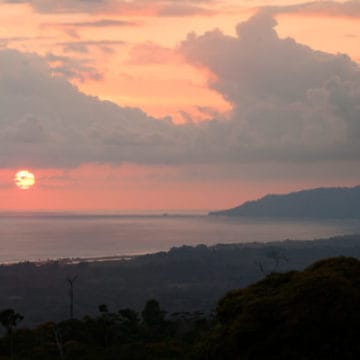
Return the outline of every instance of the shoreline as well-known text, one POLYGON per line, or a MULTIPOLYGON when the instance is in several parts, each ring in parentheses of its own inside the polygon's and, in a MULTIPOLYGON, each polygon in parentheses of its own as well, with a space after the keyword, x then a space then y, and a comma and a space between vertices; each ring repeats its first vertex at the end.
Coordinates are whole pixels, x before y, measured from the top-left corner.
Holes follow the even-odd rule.
POLYGON ((152 253, 145 253, 129 255, 113 255, 105 256, 83 257, 76 257, 58 258, 39 260, 41 259, 35 260, 24 260, 14 261, 0 262, 0 266, 9 266, 21 264, 27 264, 29 263, 34 265, 39 266, 46 264, 57 263, 63 265, 76 265, 82 263, 95 263, 100 262, 123 261, 128 261, 132 260, 141 256, 153 254, 158 253, 156 252, 152 253))
POLYGON ((292 248, 302 246, 300 247, 309 246, 335 246, 340 245, 344 247, 360 245, 360 233, 336 235, 330 237, 309 239, 293 239, 289 238, 281 240, 266 242, 253 241, 237 243, 220 243, 209 245, 201 243, 193 245, 186 245, 174 246, 165 251, 161 250, 150 252, 141 252, 134 254, 112 255, 93 256, 57 258, 40 260, 28 260, 16 261, 0 262, 0 266, 9 266, 23 264, 33 264, 36 266, 40 266, 53 263, 57 263, 61 265, 77 265, 83 263, 99 263, 122 262, 126 262, 134 260, 141 257, 156 255, 161 253, 168 254, 177 249, 186 248, 191 248, 193 249, 205 247, 209 249, 229 248, 233 247, 240 248, 279 247, 279 246, 292 248))

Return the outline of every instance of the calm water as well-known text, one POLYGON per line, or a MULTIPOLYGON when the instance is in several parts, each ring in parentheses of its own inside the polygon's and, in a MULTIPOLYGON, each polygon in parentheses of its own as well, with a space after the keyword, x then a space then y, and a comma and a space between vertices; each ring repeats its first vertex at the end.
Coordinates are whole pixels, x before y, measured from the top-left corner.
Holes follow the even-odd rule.
POLYGON ((210 245, 220 243, 264 242, 288 239, 310 239, 345 234, 360 233, 360 220, 310 221, 285 221, 242 219, 229 219, 217 217, 208 217, 204 215, 180 216, 83 215, 75 214, 0 214, 0 263, 30 260, 40 260, 75 257, 93 257, 127 255, 167 250, 174 246, 202 244, 210 245))

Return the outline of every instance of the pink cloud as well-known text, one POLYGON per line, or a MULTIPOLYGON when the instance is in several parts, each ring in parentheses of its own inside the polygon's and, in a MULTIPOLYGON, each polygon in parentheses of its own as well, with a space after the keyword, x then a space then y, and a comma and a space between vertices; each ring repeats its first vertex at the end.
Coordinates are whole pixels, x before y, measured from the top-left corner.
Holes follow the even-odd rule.
POLYGON ((182 55, 173 49, 164 47, 151 42, 146 43, 138 44, 132 47, 130 53, 130 57, 127 63, 133 65, 163 64, 170 63, 172 64, 181 63, 184 61, 182 55))

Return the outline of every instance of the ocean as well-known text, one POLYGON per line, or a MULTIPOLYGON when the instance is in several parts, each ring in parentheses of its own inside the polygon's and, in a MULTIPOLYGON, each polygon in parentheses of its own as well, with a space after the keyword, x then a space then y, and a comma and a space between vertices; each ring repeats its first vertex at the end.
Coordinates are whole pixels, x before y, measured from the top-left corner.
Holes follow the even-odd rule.
POLYGON ((174 246, 203 244, 208 245, 224 243, 269 242, 289 239, 298 240, 308 240, 339 235, 360 233, 360 220, 325 220, 321 221, 258 219, 237 219, 221 217, 210 217, 204 214, 176 215, 169 214, 151 215, 57 213, 0 213, 0 263, 11 263, 25 261, 42 261, 67 258, 96 258, 142 254, 168 250, 174 246))

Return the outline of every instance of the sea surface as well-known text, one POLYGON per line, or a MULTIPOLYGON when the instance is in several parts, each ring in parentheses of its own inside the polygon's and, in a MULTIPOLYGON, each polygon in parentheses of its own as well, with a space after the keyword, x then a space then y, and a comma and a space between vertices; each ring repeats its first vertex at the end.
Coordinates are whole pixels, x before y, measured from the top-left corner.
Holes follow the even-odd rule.
POLYGON ((237 219, 222 217, 210 217, 204 214, 178 215, 169 214, 151 215, 105 214, 57 213, 0 213, 0 263, 9 263, 25 261, 41 261, 64 258, 98 258, 110 256, 117 256, 134 255, 168 250, 174 246, 203 244, 208 245, 223 243, 269 242, 289 239, 300 240, 308 240, 339 235, 360 233, 360 220, 338 220, 306 221, 263 219, 237 219))

